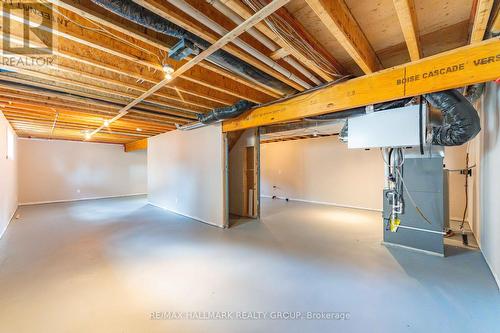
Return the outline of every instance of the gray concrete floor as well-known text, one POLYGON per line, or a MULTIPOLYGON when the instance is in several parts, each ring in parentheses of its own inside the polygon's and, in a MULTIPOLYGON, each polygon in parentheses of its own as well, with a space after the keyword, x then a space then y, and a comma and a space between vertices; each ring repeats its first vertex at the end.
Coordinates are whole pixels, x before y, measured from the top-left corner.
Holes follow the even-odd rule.
POLYGON ((21 218, 12 222, 0 243, 0 332, 305 332, 498 332, 500 321, 500 293, 480 252, 450 247, 446 259, 382 246, 379 213, 300 203, 263 200, 263 221, 241 221, 232 229, 222 230, 147 205, 144 197, 24 207, 20 209, 21 218), (151 312, 172 312, 208 311, 259 312, 274 316, 279 312, 349 312, 349 320, 245 320, 150 320, 151 312))

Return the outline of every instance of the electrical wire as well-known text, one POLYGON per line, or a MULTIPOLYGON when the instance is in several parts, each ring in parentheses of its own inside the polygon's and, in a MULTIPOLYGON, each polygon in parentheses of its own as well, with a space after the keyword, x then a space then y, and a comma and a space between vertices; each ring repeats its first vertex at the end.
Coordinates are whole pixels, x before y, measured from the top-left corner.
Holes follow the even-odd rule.
MULTIPOLYGON (((272 31, 290 48, 294 49, 311 59, 314 65, 323 71, 335 77, 341 76, 339 73, 339 69, 332 64, 320 53, 309 44, 285 19, 278 15, 271 15, 264 19, 264 20, 272 31)), ((243 0, 250 8, 256 12, 265 6, 260 0, 243 0)))

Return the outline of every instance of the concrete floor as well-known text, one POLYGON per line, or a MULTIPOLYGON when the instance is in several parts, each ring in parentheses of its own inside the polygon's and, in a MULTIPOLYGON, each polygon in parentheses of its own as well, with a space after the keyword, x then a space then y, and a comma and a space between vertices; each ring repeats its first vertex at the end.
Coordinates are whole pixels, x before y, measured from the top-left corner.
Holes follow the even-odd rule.
POLYGON ((271 332, 498 332, 500 307, 500 294, 480 252, 451 247, 445 259, 382 246, 379 213, 300 203, 263 200, 263 222, 241 222, 232 229, 222 230, 147 205, 144 197, 24 207, 20 209, 21 219, 14 220, 0 242, 0 332, 271 332), (282 312, 349 312, 349 320, 195 320, 150 320, 151 312, 172 312, 212 311, 255 312, 252 316, 275 316, 282 312))

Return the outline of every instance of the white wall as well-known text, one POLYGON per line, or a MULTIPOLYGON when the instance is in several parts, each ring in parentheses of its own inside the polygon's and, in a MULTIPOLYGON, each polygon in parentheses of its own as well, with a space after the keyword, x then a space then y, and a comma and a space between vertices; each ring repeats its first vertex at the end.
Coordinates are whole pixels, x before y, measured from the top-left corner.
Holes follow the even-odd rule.
MULTIPOLYGON (((465 204, 465 176, 460 174, 459 172, 450 172, 449 177, 449 189, 450 211, 450 219, 462 221, 465 204)), ((455 147, 445 147, 445 154, 444 163, 449 170, 464 169, 466 166, 466 152, 467 144, 455 147)), ((470 160, 469 162, 469 166, 473 164, 470 160)), ((467 216, 465 220, 469 220, 467 216)), ((470 177, 468 181, 471 181, 470 177)))
POLYGON ((0 112, 0 238, 3 235, 18 206, 17 170, 18 151, 17 150, 17 137, 1 111, 0 112), (13 131, 10 133, 14 133, 14 159, 7 159, 7 130, 13 131))
POLYGON ((301 140, 261 144, 261 193, 265 196, 271 196, 275 193, 280 197, 333 204, 354 207, 372 209, 382 209, 382 194, 384 182, 384 167, 382 158, 379 150, 375 149, 369 151, 361 150, 348 150, 346 145, 339 142, 337 137, 324 137, 301 140), (273 192, 273 185, 278 186, 278 190, 273 192))
POLYGON ((226 217, 224 207, 225 197, 225 157, 224 142, 220 124, 219 124, 188 131, 172 131, 150 138, 148 144, 148 193, 150 203, 176 213, 190 217, 213 225, 224 226, 226 222, 226 217))
POLYGON ((52 140, 19 139, 19 200, 21 204, 73 200, 140 194, 147 193, 147 160, 145 151, 125 153, 122 145, 52 140))
MULTIPOLYGON (((361 150, 349 150, 346 145, 338 141, 338 137, 325 137, 300 140, 270 143, 261 145, 261 188, 262 195, 272 196, 275 192, 278 196, 302 200, 378 210, 382 209, 382 193, 384 180, 383 161, 379 150, 373 149, 369 151, 361 150), (280 188, 273 193, 272 185, 276 185, 280 188)), ((461 219, 465 202, 464 183, 464 176, 452 172, 450 176, 450 216, 454 219, 461 219)), ((465 168, 465 145, 463 146, 446 148, 445 155, 446 167, 450 169, 465 168)))
POLYGON ((493 83, 489 83, 483 97, 481 110, 482 130, 478 140, 480 146, 479 153, 480 157, 479 180, 479 188, 475 202, 479 205, 479 214, 475 216, 479 219, 479 239, 481 248, 484 256, 500 288, 500 96, 498 84, 493 83))
POLYGON ((248 194, 243 192, 246 191, 244 179, 246 176, 245 172, 246 168, 246 148, 255 146, 256 137, 255 133, 255 129, 247 129, 238 140, 229 153, 229 212, 236 215, 243 216, 247 216, 249 211, 245 211, 245 207, 247 207, 248 194))

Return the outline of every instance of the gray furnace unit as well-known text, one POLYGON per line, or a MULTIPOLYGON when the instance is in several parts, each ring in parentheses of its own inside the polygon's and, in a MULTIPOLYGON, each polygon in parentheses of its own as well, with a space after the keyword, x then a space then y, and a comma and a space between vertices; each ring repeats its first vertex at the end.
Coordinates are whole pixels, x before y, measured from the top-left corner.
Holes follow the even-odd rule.
POLYGON ((404 167, 402 171, 403 181, 403 195, 404 209, 398 214, 399 224, 396 232, 390 230, 390 222, 392 209, 390 197, 391 189, 384 189, 383 195, 384 243, 388 245, 393 245, 405 247, 439 255, 444 257, 444 246, 443 229, 448 225, 449 215, 447 172, 443 168, 443 148, 434 146, 431 153, 431 147, 425 147, 430 150, 422 155, 417 151, 407 150, 405 154, 404 167))

